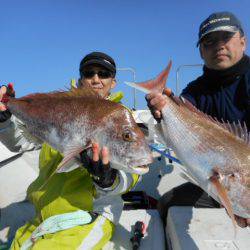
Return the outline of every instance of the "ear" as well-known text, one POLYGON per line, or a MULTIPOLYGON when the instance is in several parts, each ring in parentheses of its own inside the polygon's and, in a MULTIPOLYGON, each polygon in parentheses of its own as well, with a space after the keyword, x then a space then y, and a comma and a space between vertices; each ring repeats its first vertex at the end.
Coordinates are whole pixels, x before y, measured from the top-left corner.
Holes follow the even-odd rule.
POLYGON ((244 36, 242 37, 241 38, 241 43, 243 52, 246 50, 247 40, 245 36, 244 36))
POLYGON ((116 85, 116 79, 114 78, 113 77, 111 85, 111 89, 113 89, 116 85))

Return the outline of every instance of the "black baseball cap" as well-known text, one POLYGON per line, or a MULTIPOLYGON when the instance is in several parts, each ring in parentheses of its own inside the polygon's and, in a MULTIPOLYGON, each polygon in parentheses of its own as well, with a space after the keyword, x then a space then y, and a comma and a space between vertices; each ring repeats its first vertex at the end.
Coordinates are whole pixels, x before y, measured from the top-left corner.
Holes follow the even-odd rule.
POLYGON ((244 35, 244 32, 240 21, 239 20, 233 13, 229 12, 217 12, 212 14, 207 18, 207 19, 202 22, 199 28, 199 32, 197 46, 198 47, 202 39, 208 34, 212 32, 221 31, 225 31, 233 33, 235 33, 239 30, 242 35, 244 35))
POLYGON ((82 75, 82 73, 85 67, 91 65, 100 65, 104 67, 114 74, 115 76, 116 72, 116 65, 113 59, 113 58, 106 54, 101 52, 93 52, 89 54, 88 54, 81 60, 80 65, 79 72, 80 70, 80 75, 82 75))

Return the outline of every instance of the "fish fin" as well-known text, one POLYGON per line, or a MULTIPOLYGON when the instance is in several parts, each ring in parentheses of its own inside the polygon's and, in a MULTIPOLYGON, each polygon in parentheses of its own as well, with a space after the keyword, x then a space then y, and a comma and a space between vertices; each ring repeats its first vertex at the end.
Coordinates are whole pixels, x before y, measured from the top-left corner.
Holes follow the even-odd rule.
POLYGON ((15 120, 17 128, 20 129, 20 132, 22 136, 26 140, 30 143, 33 143, 37 145, 41 145, 43 142, 43 141, 39 139, 39 138, 32 135, 28 130, 27 126, 19 120, 17 119, 15 120))
POLYGON ((219 124, 225 129, 229 131, 229 132, 233 134, 244 141, 249 147, 250 145, 250 134, 247 129, 246 123, 241 124, 239 120, 237 124, 234 121, 233 123, 225 122, 223 120, 223 122, 219 124))
POLYGON ((146 81, 138 83, 129 83, 125 82, 126 84, 139 90, 145 93, 154 92, 158 92, 162 93, 165 87, 169 72, 171 68, 172 62, 170 59, 168 66, 155 78, 147 81, 146 81))
POLYGON ((210 177, 210 180, 213 186, 214 186, 218 193, 218 195, 222 204, 225 208, 228 214, 231 219, 234 226, 235 234, 236 232, 236 222, 231 203, 228 197, 227 191, 223 185, 221 184, 219 174, 215 172, 213 176, 210 177))
POLYGON ((56 172, 59 173, 64 172, 68 172, 78 168, 73 166, 72 161, 75 161, 75 157, 76 159, 80 153, 84 150, 90 147, 91 147, 92 143, 90 141, 84 148, 81 146, 72 147, 71 149, 66 151, 64 154, 64 158, 63 159, 58 166, 56 172))
POLYGON ((72 158, 68 160, 70 161, 64 162, 63 161, 59 164, 58 168, 59 166, 60 169, 57 168, 57 172, 56 170, 57 173, 68 172, 72 171, 78 168, 80 164, 78 164, 79 162, 75 157, 75 156, 72 158), (59 165, 62 164, 61 166, 59 165))
POLYGON ((250 146, 250 132, 249 134, 245 121, 242 125, 239 120, 237 124, 235 122, 231 123, 228 121, 226 122, 222 120, 223 121, 219 121, 216 117, 213 117, 204 113, 196 108, 191 102, 184 98, 185 97, 179 96, 181 97, 176 97, 174 101, 178 104, 184 106, 193 112, 194 112, 211 121, 219 126, 225 130, 226 130, 245 142, 246 145, 250 146))
POLYGON ((73 87, 72 86, 71 91, 65 92, 66 94, 66 96, 81 97, 86 97, 93 96, 98 98, 102 98, 101 95, 100 95, 96 92, 90 87, 86 86, 82 87, 77 87, 79 88, 73 87))
POLYGON ((73 87, 70 89, 64 90, 60 90, 47 93, 38 93, 30 94, 20 98, 15 99, 16 101, 20 101, 30 103, 37 99, 59 98, 76 97, 89 97, 93 96, 97 98, 101 98, 102 97, 91 88, 87 86, 83 87, 81 87, 77 88, 73 87))

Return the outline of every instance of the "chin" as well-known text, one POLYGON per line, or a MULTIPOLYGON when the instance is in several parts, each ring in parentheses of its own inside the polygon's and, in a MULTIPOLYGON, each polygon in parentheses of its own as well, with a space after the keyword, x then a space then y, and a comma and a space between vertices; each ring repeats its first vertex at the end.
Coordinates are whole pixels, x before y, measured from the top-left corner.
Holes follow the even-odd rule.
POLYGON ((225 61, 219 61, 221 62, 217 62, 213 64, 213 67, 211 67, 212 69, 219 70, 224 70, 231 67, 233 64, 231 62, 225 61))

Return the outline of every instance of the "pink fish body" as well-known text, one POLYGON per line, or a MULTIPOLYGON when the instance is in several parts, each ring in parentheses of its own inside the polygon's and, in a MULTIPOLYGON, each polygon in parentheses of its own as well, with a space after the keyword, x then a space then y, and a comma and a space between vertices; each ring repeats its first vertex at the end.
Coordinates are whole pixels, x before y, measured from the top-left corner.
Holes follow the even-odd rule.
MULTIPOLYGON (((160 125, 160 132, 166 144, 173 149, 175 153, 184 166, 183 168, 186 175, 216 200, 225 206, 232 219, 234 220, 233 214, 250 219, 250 137, 245 126, 224 123, 220 123, 196 109, 191 103, 186 100, 171 96, 169 92, 166 98, 167 103, 162 110, 162 119, 160 125)), ((139 89, 144 88, 148 92, 162 92, 164 88, 166 79, 172 63, 169 63, 168 67, 155 79, 140 83, 137 83, 139 89)))
MULTIPOLYGON (((14 98, 9 101, 8 106, 11 112, 25 124, 29 133, 40 140, 49 144, 54 148, 60 151, 65 156, 62 166, 75 157, 77 157, 81 151, 91 146, 91 142, 96 142, 102 146, 108 146, 110 154, 110 160, 115 168, 122 169, 128 172, 143 174, 147 172, 148 168, 146 165, 152 162, 152 156, 143 134, 135 122, 130 112, 120 104, 109 101, 99 97, 90 89, 76 89, 70 92, 59 92, 43 94, 35 94, 16 99, 14 98)), ((67 165, 60 170, 67 171, 67 165)))
POLYGON ((250 218, 250 146, 247 144, 248 140, 248 135, 246 130, 242 129, 242 139, 231 133, 220 125, 212 121, 202 113, 192 111, 184 104, 177 105, 168 97, 168 102, 162 111, 163 119, 161 124, 167 145, 172 148, 185 167, 185 171, 192 179, 215 199, 221 203, 216 187, 212 183, 212 177, 218 178, 222 186, 227 190, 227 194, 232 206, 234 213, 242 217, 250 218), (246 139, 244 140, 244 135, 246 139))

